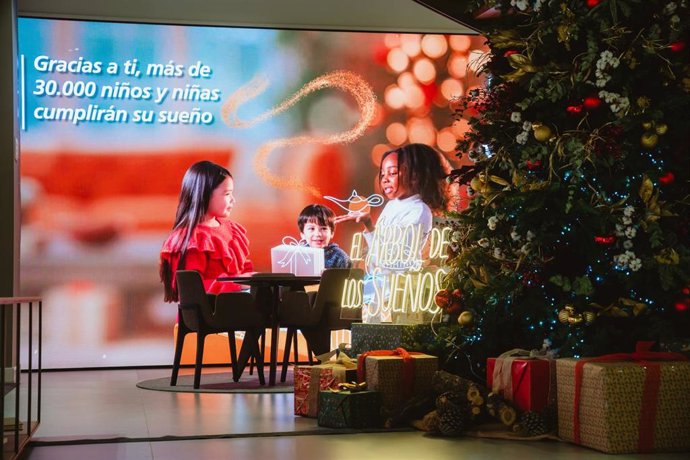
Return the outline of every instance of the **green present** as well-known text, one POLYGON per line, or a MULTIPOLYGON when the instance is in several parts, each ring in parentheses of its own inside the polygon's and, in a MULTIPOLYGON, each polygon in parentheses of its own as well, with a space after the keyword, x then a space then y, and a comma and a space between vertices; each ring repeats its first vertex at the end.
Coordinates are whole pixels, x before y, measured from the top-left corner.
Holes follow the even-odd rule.
POLYGON ((351 347, 353 356, 369 351, 376 350, 390 350, 402 347, 409 351, 425 351, 420 349, 419 345, 427 344, 434 341, 434 334, 430 324, 416 324, 412 325, 396 324, 379 324, 353 323, 351 327, 351 347))
POLYGON ((381 406, 382 402, 381 393, 374 391, 358 391, 352 392, 348 390, 327 390, 319 392, 318 425, 323 427, 338 428, 371 428, 381 426, 381 406))

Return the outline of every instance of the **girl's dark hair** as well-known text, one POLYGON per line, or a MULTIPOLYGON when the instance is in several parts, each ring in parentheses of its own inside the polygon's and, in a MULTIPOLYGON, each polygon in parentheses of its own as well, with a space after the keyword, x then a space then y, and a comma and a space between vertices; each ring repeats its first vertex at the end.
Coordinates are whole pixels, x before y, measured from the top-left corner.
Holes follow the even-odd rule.
POLYGON ((392 153, 398 153, 398 181, 414 194, 419 194, 422 200, 433 210, 441 210, 445 204, 445 198, 443 180, 445 176, 440 154, 434 149, 424 144, 415 143, 407 145, 385 152, 382 158, 379 173, 379 186, 381 179, 383 160, 392 153))
POLYGON ((335 214, 330 208, 320 204, 310 204, 299 213, 299 217, 297 219, 297 224, 300 232, 304 232, 304 226, 310 222, 315 222, 323 227, 330 227, 331 230, 335 230, 335 214))
MULTIPOLYGON (((189 167, 183 178, 173 230, 184 229, 182 233, 183 237, 176 242, 177 246, 173 249, 181 253, 178 265, 178 270, 184 269, 184 261, 189 240, 195 228, 202 220, 208 209, 212 192, 227 178, 232 176, 228 170, 210 161, 200 161, 189 167)), ((176 301, 178 297, 172 282, 174 274, 168 262, 162 261, 160 268, 160 277, 164 284, 166 301, 176 301)))

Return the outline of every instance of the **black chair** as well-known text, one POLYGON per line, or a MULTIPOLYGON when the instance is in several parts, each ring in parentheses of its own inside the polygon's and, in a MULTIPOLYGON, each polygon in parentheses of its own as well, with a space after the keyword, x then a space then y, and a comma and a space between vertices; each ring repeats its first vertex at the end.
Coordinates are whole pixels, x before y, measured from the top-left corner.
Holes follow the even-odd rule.
POLYGON ((308 348, 308 354, 311 362, 311 352, 317 355, 329 352, 331 331, 350 329, 352 322, 361 322, 361 309, 342 309, 341 304, 346 280, 362 280, 365 272, 361 269, 330 268, 323 271, 317 292, 290 291, 283 294, 279 316, 279 326, 287 328, 281 377, 281 381, 285 382, 291 349, 294 345, 294 357, 297 362, 297 330, 301 331, 306 340, 308 348))
POLYGON ((197 342, 194 381, 194 388, 199 389, 205 339, 208 334, 227 332, 228 334, 233 380, 238 381, 251 355, 256 360, 260 384, 265 384, 263 372, 263 357, 258 346, 258 339, 265 325, 261 314, 256 307, 252 294, 243 292, 223 293, 216 295, 206 294, 200 273, 190 270, 181 270, 176 272, 176 279, 179 296, 179 323, 171 381, 171 387, 176 385, 185 336, 191 332, 197 333, 197 342), (235 334, 237 330, 245 331, 245 335, 238 359, 235 343, 235 334))

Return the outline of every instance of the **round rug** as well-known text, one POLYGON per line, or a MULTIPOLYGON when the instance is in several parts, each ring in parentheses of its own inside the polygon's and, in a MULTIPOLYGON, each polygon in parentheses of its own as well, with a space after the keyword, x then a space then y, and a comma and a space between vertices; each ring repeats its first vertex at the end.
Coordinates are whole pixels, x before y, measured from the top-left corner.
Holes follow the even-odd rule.
MULTIPOLYGON (((292 369, 288 369, 286 382, 280 382, 280 372, 277 373, 276 386, 260 385, 257 374, 250 375, 245 371, 238 382, 233 381, 231 372, 214 373, 202 372, 201 377, 200 388, 193 389, 193 374, 179 375, 176 386, 170 386, 170 374, 165 377, 141 381, 135 385, 140 388, 150 390, 174 392, 207 393, 292 393, 294 389, 292 369)), ((266 369, 265 374, 266 384, 268 381, 268 372, 266 369)))

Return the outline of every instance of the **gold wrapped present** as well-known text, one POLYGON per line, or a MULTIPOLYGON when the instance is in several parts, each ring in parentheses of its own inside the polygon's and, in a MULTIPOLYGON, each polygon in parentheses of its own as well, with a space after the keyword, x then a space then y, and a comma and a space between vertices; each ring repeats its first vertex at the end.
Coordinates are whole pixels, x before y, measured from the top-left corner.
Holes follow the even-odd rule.
POLYGON ((385 411, 391 414, 398 410, 404 402, 411 398, 431 391, 432 377, 438 369, 438 357, 417 353, 409 353, 402 349, 397 349, 393 351, 374 351, 362 354, 359 358, 359 381, 366 381, 370 390, 382 392, 382 405, 385 411))
POLYGON ((610 355, 589 360, 557 359, 558 413, 559 436, 563 439, 608 453, 629 453, 683 451, 690 448, 690 361, 682 361, 683 356, 670 353, 641 353, 610 355))

